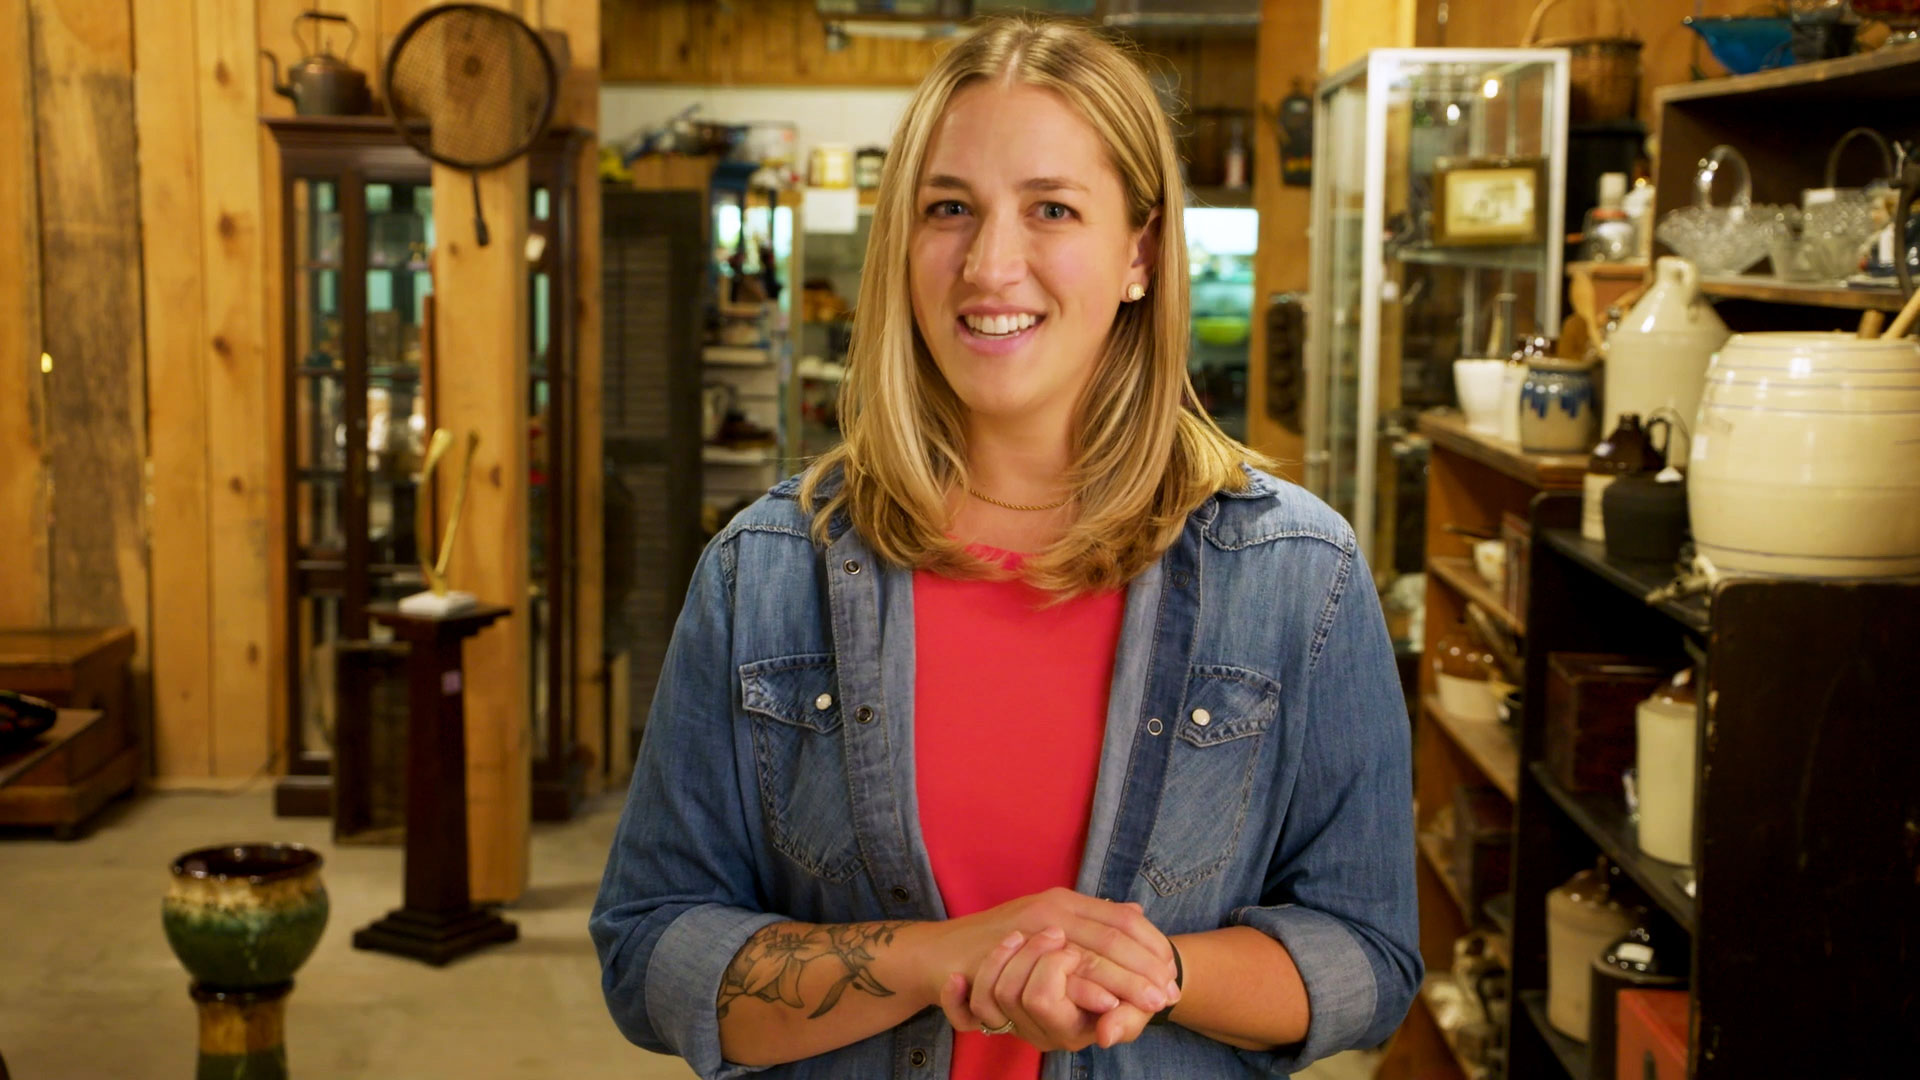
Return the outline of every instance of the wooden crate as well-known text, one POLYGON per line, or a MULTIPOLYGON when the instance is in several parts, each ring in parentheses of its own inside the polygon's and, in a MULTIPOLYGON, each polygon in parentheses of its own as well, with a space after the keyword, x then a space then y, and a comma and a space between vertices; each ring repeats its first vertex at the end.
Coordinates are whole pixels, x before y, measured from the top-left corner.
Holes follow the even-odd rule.
POLYGON ((43 697, 63 709, 60 721, 47 737, 55 747, 0 790, 0 825, 52 826, 59 839, 72 839, 80 825, 107 801, 135 785, 140 769, 140 750, 131 728, 129 662, 136 646, 132 629, 35 628, 0 631, 0 687, 43 697))

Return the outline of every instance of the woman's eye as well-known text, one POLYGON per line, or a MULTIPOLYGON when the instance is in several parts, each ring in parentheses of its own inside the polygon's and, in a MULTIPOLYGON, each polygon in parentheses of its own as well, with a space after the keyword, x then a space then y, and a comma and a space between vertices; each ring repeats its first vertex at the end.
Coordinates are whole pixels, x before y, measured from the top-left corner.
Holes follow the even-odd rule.
POLYGON ((1066 220, 1074 216, 1074 210, 1062 204, 1049 202, 1041 205, 1040 213, 1044 220, 1059 221, 1066 220))
POLYGON ((966 212, 964 204, 954 200, 943 200, 932 203, 927 209, 927 216, 935 218, 960 216, 966 212))

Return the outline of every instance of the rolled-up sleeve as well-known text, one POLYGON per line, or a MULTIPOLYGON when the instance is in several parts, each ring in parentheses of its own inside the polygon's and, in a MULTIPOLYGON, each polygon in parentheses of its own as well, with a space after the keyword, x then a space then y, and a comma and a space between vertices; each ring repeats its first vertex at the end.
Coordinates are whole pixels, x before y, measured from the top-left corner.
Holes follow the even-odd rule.
POLYGON ((732 551, 724 538, 709 547, 698 564, 662 670, 625 806, 588 927, 602 963, 604 996, 614 1021, 629 1040, 652 1051, 679 1054, 701 1076, 714 1080, 758 1071, 725 1062, 721 1057, 716 1001, 724 970, 751 934, 782 917, 757 911, 744 802, 736 772, 731 651, 732 551))
POLYGON ((1370 574, 1349 536, 1341 564, 1323 605, 1299 692, 1289 695, 1289 720, 1300 725, 1298 773, 1258 906, 1236 909, 1229 921, 1262 930, 1285 946, 1301 974, 1309 998, 1310 1022, 1305 1041, 1272 1053, 1244 1055, 1272 1074, 1285 1075, 1336 1052, 1383 1043, 1403 1019, 1422 980, 1414 873, 1410 730, 1392 650, 1370 574))

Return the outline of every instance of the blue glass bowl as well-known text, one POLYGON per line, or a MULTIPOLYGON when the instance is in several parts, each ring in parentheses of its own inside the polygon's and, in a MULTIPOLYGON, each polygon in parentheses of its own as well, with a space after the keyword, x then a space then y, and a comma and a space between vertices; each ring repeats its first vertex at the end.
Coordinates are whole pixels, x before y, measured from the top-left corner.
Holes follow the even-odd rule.
POLYGON ((1702 38, 1713 57, 1732 74, 1742 75, 1793 64, 1795 59, 1791 46, 1793 33, 1791 20, 1781 17, 1734 16, 1685 17, 1682 22, 1702 38))

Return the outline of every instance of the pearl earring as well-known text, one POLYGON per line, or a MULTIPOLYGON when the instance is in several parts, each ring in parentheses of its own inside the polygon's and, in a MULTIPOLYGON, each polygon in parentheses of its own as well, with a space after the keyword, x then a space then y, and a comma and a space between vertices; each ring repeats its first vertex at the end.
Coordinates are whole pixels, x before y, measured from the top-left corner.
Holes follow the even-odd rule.
POLYGON ((1128 285, 1125 293, 1126 299, 1130 302, 1136 302, 1140 300, 1145 296, 1146 292, 1145 286, 1136 282, 1128 285))

